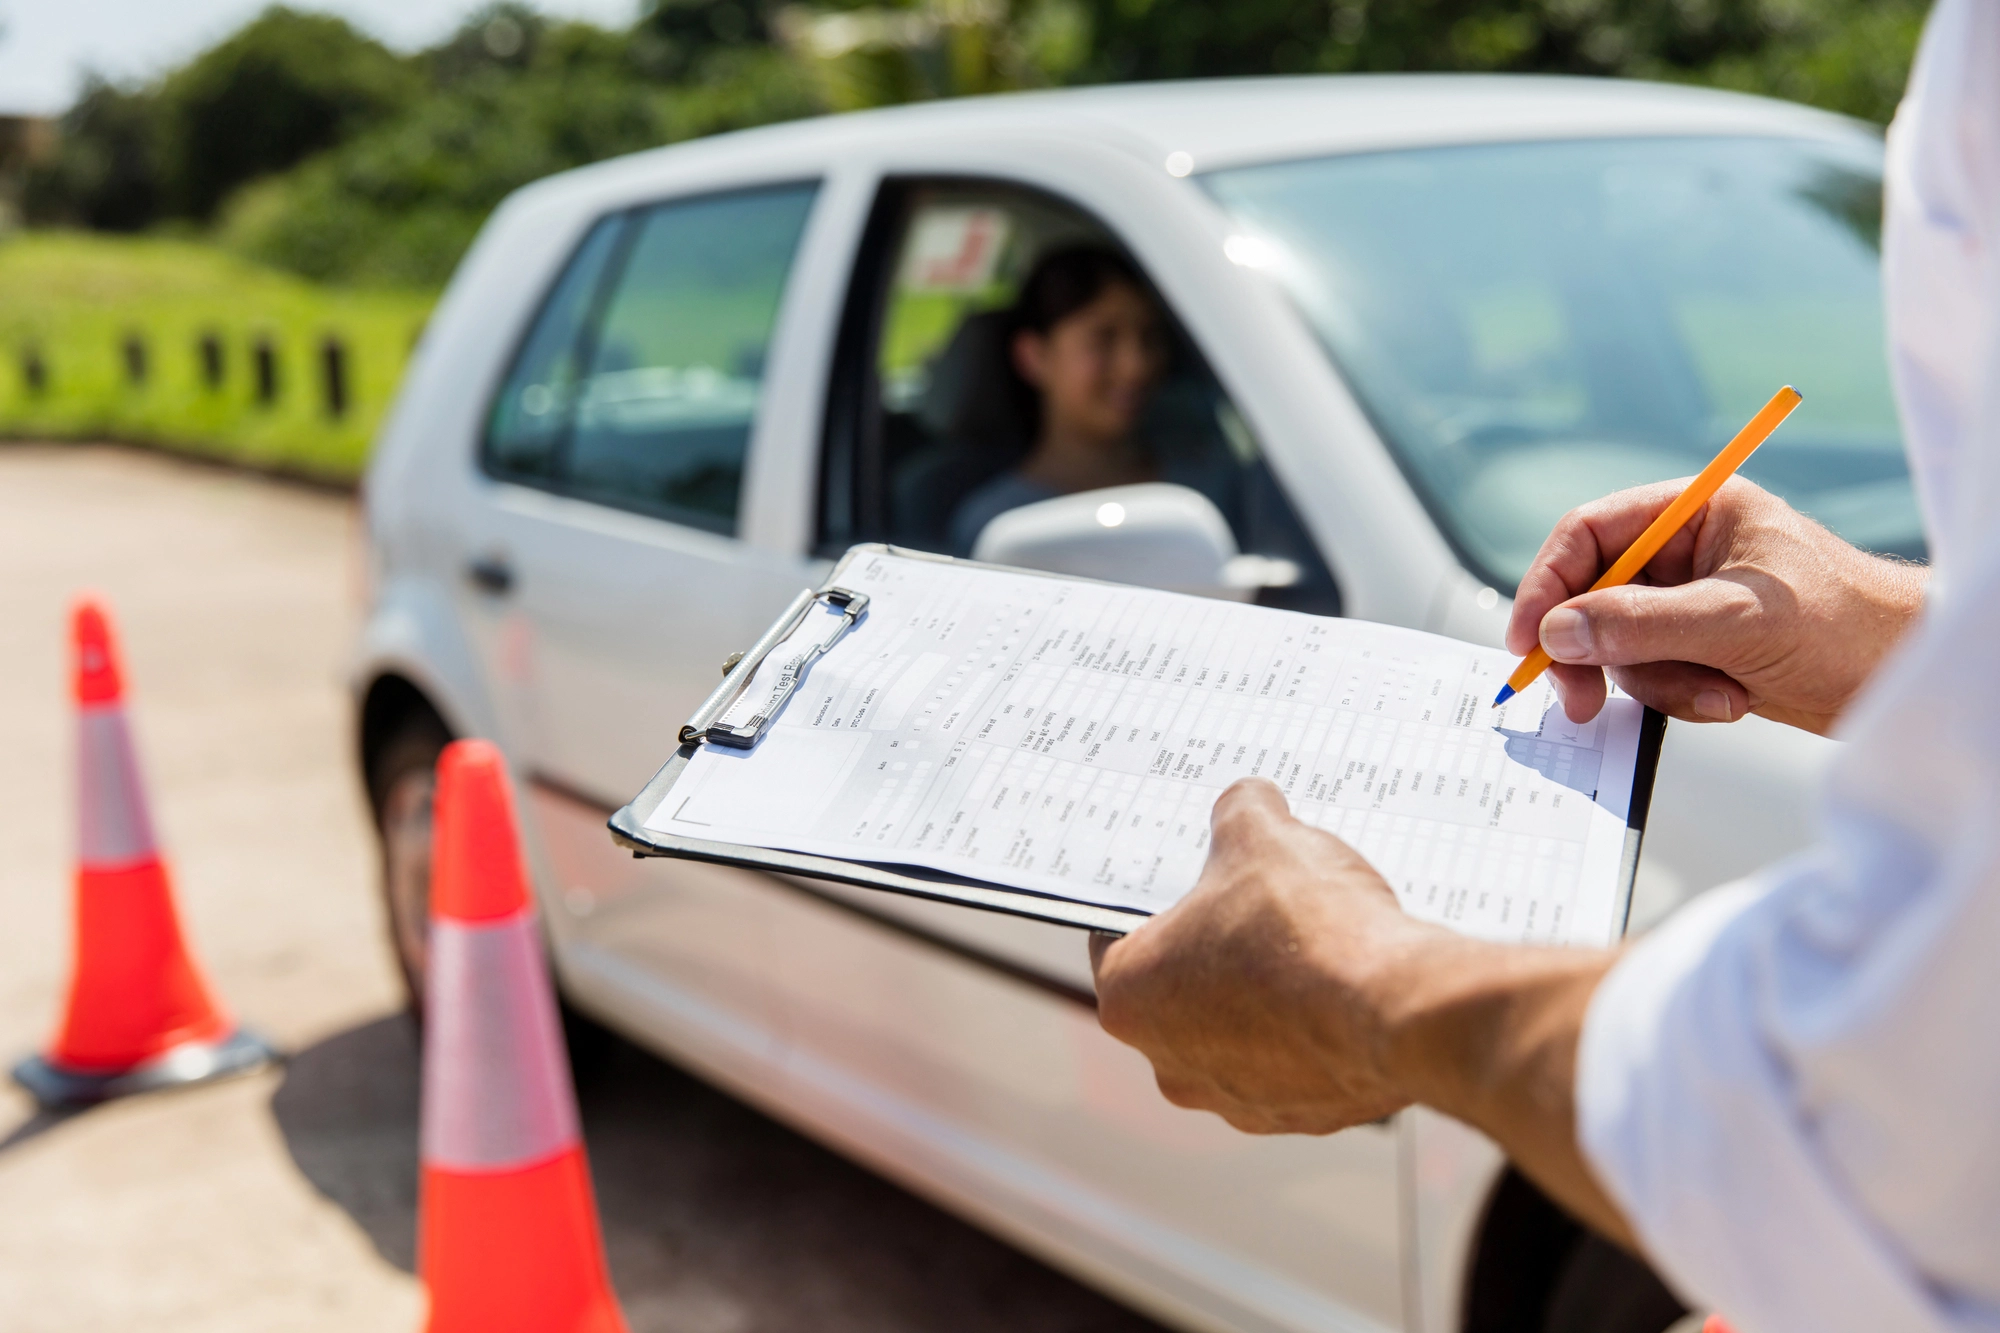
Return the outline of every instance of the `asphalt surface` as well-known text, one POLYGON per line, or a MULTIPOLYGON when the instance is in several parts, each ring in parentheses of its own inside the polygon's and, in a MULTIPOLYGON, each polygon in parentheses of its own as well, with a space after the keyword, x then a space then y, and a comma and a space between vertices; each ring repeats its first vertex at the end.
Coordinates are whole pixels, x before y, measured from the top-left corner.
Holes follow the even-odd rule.
MULTIPOLYGON (((0 1322, 12 1333, 236 1333, 417 1329, 424 1301, 415 1277, 417 1049, 385 950, 367 817, 353 772, 341 668, 356 615, 347 500, 126 449, 0 445, 0 1041, 7 1061, 38 1047, 53 1025, 66 966, 73 813, 65 638, 68 602, 80 588, 103 592, 122 632, 136 735, 189 932, 231 1007, 294 1053, 286 1067, 225 1084, 119 1103, 64 1118, 43 1115, 12 1085, 0 1092, 0 1322)), ((607 1039, 582 1066, 581 1102, 614 1280, 634 1333, 1032 1329, 1049 1333, 1137 1333, 1153 1325, 633 1047, 607 1039)))

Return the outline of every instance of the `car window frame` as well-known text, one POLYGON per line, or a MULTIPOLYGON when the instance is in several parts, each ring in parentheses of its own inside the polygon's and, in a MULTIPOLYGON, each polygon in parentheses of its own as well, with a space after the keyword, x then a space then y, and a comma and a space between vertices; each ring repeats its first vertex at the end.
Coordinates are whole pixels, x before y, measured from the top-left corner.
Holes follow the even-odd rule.
POLYGON ((786 298, 809 240, 828 182, 826 174, 800 174, 652 197, 603 210, 589 218, 542 284, 542 289, 511 342, 503 371, 486 399, 474 453, 478 473, 492 483, 522 487, 732 541, 741 541, 749 475, 749 450, 754 446, 764 405, 763 380, 745 449, 744 486, 739 488, 736 513, 726 529, 689 520, 686 511, 665 512, 665 507, 640 500, 614 500, 597 491, 586 492, 568 483, 568 471, 575 430, 574 415, 567 419, 553 448, 550 475, 543 477, 510 474, 495 468, 491 439, 495 415, 527 348, 573 264, 599 227, 614 220, 619 229, 594 287, 572 352, 585 367, 593 360, 604 317, 621 280, 647 214, 663 208, 801 188, 811 189, 808 207, 785 272, 770 331, 774 343, 786 316, 786 298))
MULTIPOLYGON (((866 447, 878 472, 883 441, 879 370, 875 356, 889 297, 888 268, 892 264, 891 245, 907 226, 910 199, 917 185, 937 179, 896 174, 881 176, 875 183, 874 197, 854 248, 827 373, 825 403, 812 489, 812 555, 834 560, 850 546, 886 529, 886 514, 858 516, 864 501, 858 484, 865 461, 859 456, 866 447), (836 463, 847 509, 847 532, 830 532, 828 496, 836 463)), ((883 508, 880 494, 873 497, 877 510, 883 508)))
MULTIPOLYGON (((1033 196, 1084 219, 1114 241, 1145 272, 1145 267, 1120 231, 1105 221, 1098 211, 1040 183, 1010 177, 912 171, 885 173, 875 181, 875 196, 856 246, 830 364, 826 408, 814 486, 814 555, 835 559, 857 541, 879 540, 887 530, 886 511, 852 521, 849 534, 830 533, 827 518, 828 467, 836 456, 845 459, 842 481, 854 513, 871 503, 876 510, 886 510, 880 487, 872 497, 858 483, 866 466, 882 471, 883 424, 879 348, 891 293, 890 278, 899 256, 893 244, 906 236, 915 199, 925 190, 987 191, 1033 196)), ((1166 310, 1184 332, 1186 325, 1169 303, 1166 310)), ((1206 352, 1194 341, 1194 350, 1208 363, 1206 352)))
MULTIPOLYGON (((884 494, 868 496, 858 484, 866 465, 881 471, 883 439, 879 347, 891 292, 890 277, 899 255, 891 252, 895 241, 906 237, 914 200, 924 190, 988 191, 1033 196, 1084 219, 1114 241, 1144 273, 1148 269, 1120 230, 1106 221, 1099 211, 1039 182, 1006 176, 946 172, 888 171, 875 179, 875 196, 855 248, 829 366, 825 408, 813 494, 813 555, 835 559, 857 541, 880 540, 888 525, 885 511, 852 518, 871 500, 875 509, 886 510, 884 494), (841 484, 850 500, 849 532, 833 533, 828 522, 829 467, 837 458, 842 464, 841 484)), ((1212 374, 1212 360, 1162 291, 1160 298, 1175 326, 1183 332, 1212 374)))
MULTIPOLYGON (((891 295, 891 278, 900 255, 895 244, 906 236, 916 200, 927 190, 987 191, 1030 196, 1084 219, 1110 239, 1146 275, 1173 324, 1232 407, 1239 398, 1222 377, 1196 329, 1158 285, 1139 249, 1099 210, 1041 182, 1008 175, 886 170, 874 181, 874 197, 856 241, 829 362, 824 411, 812 497, 812 555, 835 560, 857 542, 882 540, 888 529, 885 494, 879 480, 884 444, 879 348, 891 295), (837 482, 847 502, 847 531, 835 531, 829 523, 829 492, 837 482), (879 479, 871 498, 861 484, 864 467, 873 467, 879 479), (864 516, 860 512, 869 499, 877 512, 864 516)), ((1272 485, 1297 519, 1300 531, 1329 580, 1330 614, 1344 615, 1345 591, 1325 548, 1304 520, 1305 511, 1271 460, 1262 439, 1255 446, 1272 485)))

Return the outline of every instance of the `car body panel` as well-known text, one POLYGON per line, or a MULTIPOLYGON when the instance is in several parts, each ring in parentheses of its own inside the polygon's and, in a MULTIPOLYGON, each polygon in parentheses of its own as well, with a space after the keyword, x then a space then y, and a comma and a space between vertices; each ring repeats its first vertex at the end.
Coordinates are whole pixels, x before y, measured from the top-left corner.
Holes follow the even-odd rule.
POLYGON ((361 690, 387 676, 406 680, 425 696, 455 734, 494 734, 498 729, 498 714, 484 691, 473 645, 468 643, 449 599, 437 581, 400 572, 377 583, 368 615, 351 653, 350 673, 361 690))
MULTIPOLYGON (((815 1067, 821 1079, 856 1081, 915 1115, 943 1124, 983 1155, 1019 1155, 1073 1195, 1117 1202, 1154 1233, 1209 1252, 1208 1266, 1255 1261, 1270 1278, 1340 1291, 1349 1310, 1391 1328, 1401 1320, 1395 1218, 1393 1133, 1372 1127, 1326 1140, 1245 1138, 1211 1116, 1176 1109, 1160 1098, 1147 1062, 1100 1031, 1092 1008, 963 961, 924 942, 887 934, 866 920, 830 907, 785 916, 777 951, 789 964, 773 977, 792 997, 793 1068, 815 1067)), ((1081 955, 1083 938, 1069 931, 1068 947, 1081 955)))

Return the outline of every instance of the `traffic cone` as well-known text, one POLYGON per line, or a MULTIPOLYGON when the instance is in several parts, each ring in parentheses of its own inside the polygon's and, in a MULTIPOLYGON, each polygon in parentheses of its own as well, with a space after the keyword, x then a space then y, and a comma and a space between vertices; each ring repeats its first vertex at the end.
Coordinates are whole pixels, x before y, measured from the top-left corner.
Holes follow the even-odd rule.
POLYGON ((421 1125, 422 1178, 418 1265, 430 1297, 428 1333, 627 1333, 610 1285, 560 1026, 527 888, 503 759, 491 743, 469 739, 446 747, 437 768, 421 1125))
POLYGON ((236 1027, 189 952, 181 930, 166 867, 159 856, 124 711, 120 668, 108 617, 96 602, 82 598, 73 609, 74 692, 78 710, 78 846, 72 970, 63 1021, 50 1050, 18 1063, 12 1075, 46 1107, 79 1107, 134 1092, 202 1082, 258 1068, 276 1054, 262 1038, 236 1027))

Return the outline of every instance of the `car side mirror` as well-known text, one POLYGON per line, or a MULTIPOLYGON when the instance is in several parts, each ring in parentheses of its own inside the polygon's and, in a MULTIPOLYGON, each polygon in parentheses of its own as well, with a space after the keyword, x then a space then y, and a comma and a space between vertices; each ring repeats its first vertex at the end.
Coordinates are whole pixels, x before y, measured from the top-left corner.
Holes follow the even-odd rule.
POLYGON ((1260 587, 1289 586, 1300 574, 1291 561, 1241 553, 1226 520, 1209 498, 1190 488, 1170 483, 1144 483, 1077 493, 1023 506, 998 514, 980 531, 971 556, 979 561, 1236 600, 1249 600, 1260 587))

